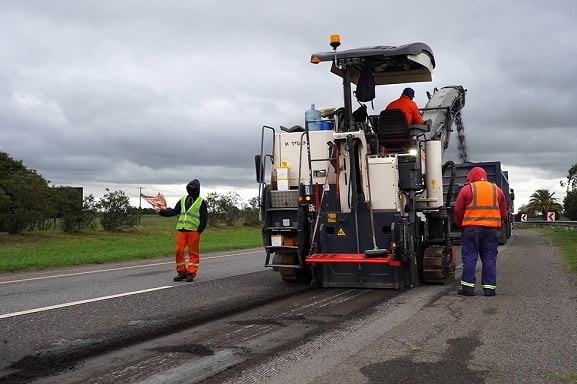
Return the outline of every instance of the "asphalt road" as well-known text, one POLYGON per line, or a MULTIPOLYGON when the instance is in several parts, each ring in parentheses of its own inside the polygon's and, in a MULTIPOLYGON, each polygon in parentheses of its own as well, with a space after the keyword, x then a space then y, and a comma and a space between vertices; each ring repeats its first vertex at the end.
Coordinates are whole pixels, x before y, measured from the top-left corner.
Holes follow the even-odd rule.
POLYGON ((474 298, 456 295, 457 281, 450 287, 432 286, 418 287, 379 305, 368 315, 343 324, 333 331, 307 341, 290 351, 267 360, 240 375, 230 379, 227 383, 312 383, 317 384, 362 383, 421 384, 439 383, 488 384, 519 383, 573 383, 577 377, 577 289, 574 277, 565 272, 557 251, 544 236, 527 230, 516 230, 505 247, 501 247, 498 262, 497 297, 484 297, 478 288, 474 298))
MULTIPOLYGON (((63 297, 72 300, 99 299, 85 303, 15 315, 2 310, 0 320, 0 383, 46 375, 54 371, 63 372, 73 367, 67 361, 82 360, 87 356, 127 346, 127 355, 138 355, 144 350, 158 352, 158 348, 133 349, 136 341, 144 344, 165 338, 172 347, 185 348, 192 339, 195 350, 211 347, 212 356, 191 359, 188 351, 176 353, 188 361, 152 378, 121 382, 157 383, 190 382, 190 377, 201 378, 193 372, 204 372, 197 363, 207 362, 207 367, 228 360, 223 374, 205 379, 207 383, 458 383, 565 383, 577 376, 577 290, 573 277, 564 272, 558 254, 545 237, 527 230, 516 230, 507 245, 500 248, 497 297, 465 297, 456 295, 457 281, 447 286, 423 286, 397 293, 329 289, 307 292, 310 288, 282 283, 276 273, 262 270, 262 254, 246 254, 244 263, 232 256, 214 255, 214 266, 205 256, 203 280, 193 283, 172 283, 173 264, 162 260, 155 266, 116 265, 108 272, 100 272, 112 266, 66 269, 63 277, 41 278, 40 274, 0 275, 0 306, 9 303, 11 310, 24 311, 60 303, 63 297), (23 288, 11 292, 34 302, 21 307, 7 299, 11 296, 6 289, 20 284, 31 288, 28 297, 23 288), (61 279, 67 280, 69 289, 59 300, 53 288, 41 285, 61 279), (99 285, 115 286, 118 279, 119 286, 85 296, 99 285), (104 299, 98 295, 119 295, 133 290, 146 292, 104 299), (213 346, 203 331, 221 340, 213 346), (225 335, 235 334, 253 333, 236 340, 225 335), (224 318, 229 313, 237 313, 241 318, 224 318), (176 332, 185 329, 192 330, 184 336, 176 332), (226 332, 215 326, 220 320, 226 332), (235 366, 242 354, 244 363, 235 366), (148 279, 151 285, 140 285, 148 279)), ((174 353, 161 348, 163 359, 174 353)), ((129 368, 142 372, 151 366, 129 368)))
POLYGON ((0 274, 0 383, 24 382, 29 378, 40 377, 71 368, 77 360, 149 339, 153 339, 191 327, 227 313, 248 309, 309 287, 287 285, 282 282, 277 273, 263 270, 264 251, 260 249, 208 254, 202 256, 199 274, 193 283, 171 281, 175 275, 174 262, 169 259, 149 260, 61 269, 32 273, 0 274))
MULTIPOLYGON (((136 292, 144 292, 148 290, 165 289, 183 284, 184 282, 174 283, 172 279, 176 274, 173 256, 160 259, 154 259, 55 269, 30 272, 0 274, 0 319, 13 316, 20 312, 41 311, 53 306, 60 306, 87 300, 96 300, 116 295, 125 295, 136 292)), ((201 269, 196 281, 203 282, 265 270, 264 265, 264 251, 259 248, 235 251, 211 253, 202 255, 201 269)))

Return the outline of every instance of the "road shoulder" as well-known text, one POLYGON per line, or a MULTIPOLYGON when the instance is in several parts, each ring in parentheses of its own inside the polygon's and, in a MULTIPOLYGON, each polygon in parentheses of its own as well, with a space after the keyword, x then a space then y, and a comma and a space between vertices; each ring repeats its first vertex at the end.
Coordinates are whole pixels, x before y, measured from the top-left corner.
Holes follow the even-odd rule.
POLYGON ((393 301, 382 304, 367 318, 351 322, 345 327, 323 336, 325 340, 312 340, 293 352, 298 358, 291 362, 284 356, 287 366, 277 368, 277 374, 267 378, 276 383, 299 382, 321 384, 356 383, 487 383, 551 383, 577 373, 575 350, 577 343, 577 324, 574 317, 577 312, 577 290, 572 277, 564 271, 558 252, 544 236, 528 230, 517 230, 507 246, 501 249, 498 260, 498 294, 494 297, 483 297, 479 286, 474 297, 464 297, 456 294, 457 284, 448 287, 424 286, 406 292, 393 301))

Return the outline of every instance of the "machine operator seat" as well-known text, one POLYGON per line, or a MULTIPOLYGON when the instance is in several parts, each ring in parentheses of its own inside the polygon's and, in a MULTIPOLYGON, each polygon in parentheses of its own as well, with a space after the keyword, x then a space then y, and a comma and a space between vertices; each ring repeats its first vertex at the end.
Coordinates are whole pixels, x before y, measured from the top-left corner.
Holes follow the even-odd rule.
POLYGON ((429 120, 423 125, 411 125, 407 124, 406 116, 402 110, 398 109, 382 110, 378 118, 378 124, 377 137, 379 145, 384 147, 388 153, 395 152, 406 152, 412 144, 413 139, 412 138, 422 132, 429 131, 429 120))

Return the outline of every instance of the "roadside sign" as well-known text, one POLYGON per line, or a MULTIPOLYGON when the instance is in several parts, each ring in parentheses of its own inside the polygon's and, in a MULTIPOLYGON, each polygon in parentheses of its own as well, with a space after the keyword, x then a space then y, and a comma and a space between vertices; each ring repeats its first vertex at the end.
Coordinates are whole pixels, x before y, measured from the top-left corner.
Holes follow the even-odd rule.
POLYGON ((527 214, 521 214, 521 220, 522 222, 526 222, 527 220, 527 214))
POLYGON ((555 212, 548 212, 547 215, 547 219, 548 223, 550 221, 555 221, 555 212))

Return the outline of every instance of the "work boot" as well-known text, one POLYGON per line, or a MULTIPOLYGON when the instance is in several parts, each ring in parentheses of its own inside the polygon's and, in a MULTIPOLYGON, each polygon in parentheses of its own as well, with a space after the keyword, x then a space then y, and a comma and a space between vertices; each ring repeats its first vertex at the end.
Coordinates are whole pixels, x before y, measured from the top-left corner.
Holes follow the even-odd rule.
POLYGON ((495 290, 485 290, 484 292, 484 296, 495 296, 496 294, 495 290))
POLYGON ((186 281, 189 282, 193 282, 195 277, 195 275, 191 274, 187 274, 186 277, 186 281))
POLYGON ((173 278, 173 281, 177 282, 180 281, 185 280, 187 277, 187 275, 179 272, 177 276, 173 278))
POLYGON ((457 293, 458 295, 467 296, 474 296, 474 292, 470 291, 467 291, 463 289, 459 289, 457 293))

